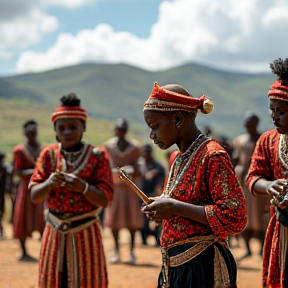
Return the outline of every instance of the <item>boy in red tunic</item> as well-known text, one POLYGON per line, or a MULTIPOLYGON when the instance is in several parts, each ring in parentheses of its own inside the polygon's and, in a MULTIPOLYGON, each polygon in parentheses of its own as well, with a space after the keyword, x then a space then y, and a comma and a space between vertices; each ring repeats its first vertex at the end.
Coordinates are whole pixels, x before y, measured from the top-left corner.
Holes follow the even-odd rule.
POLYGON ((233 169, 229 156, 225 150, 219 143, 202 133, 195 124, 195 120, 198 109, 207 114, 213 110, 213 103, 204 95, 198 99, 193 97, 183 87, 174 84, 160 87, 155 83, 154 88, 149 98, 144 105, 144 114, 145 120, 150 129, 150 138, 162 149, 167 149, 174 144, 178 145, 179 150, 172 165, 166 186, 162 196, 155 198, 153 203, 144 207, 143 211, 150 218, 157 221, 162 221, 162 232, 160 241, 162 249, 163 266, 158 281, 158 287, 183 288, 195 287, 199 288, 226 287, 236 287, 236 264, 227 244, 227 235, 240 233, 246 225, 245 199, 233 169))

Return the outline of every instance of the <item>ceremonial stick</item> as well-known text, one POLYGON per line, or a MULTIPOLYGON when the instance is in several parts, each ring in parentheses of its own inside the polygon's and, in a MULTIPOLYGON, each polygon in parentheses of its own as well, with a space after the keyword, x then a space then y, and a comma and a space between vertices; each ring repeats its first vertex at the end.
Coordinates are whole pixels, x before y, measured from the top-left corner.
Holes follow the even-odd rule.
POLYGON ((142 191, 140 189, 126 174, 120 167, 116 168, 118 169, 119 178, 124 181, 127 181, 129 185, 133 190, 142 200, 146 205, 153 202, 153 200, 151 199, 142 191))

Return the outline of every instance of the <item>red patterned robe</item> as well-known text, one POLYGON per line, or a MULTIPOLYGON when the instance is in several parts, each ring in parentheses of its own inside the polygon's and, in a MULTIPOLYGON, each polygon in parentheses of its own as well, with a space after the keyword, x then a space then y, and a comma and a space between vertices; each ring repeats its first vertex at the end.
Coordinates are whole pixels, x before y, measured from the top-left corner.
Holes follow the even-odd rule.
MULTIPOLYGON (((69 288, 104 288, 108 287, 108 281, 106 265, 102 242, 100 226, 98 220, 91 225, 79 231, 66 234, 65 247, 61 247, 60 242, 62 235, 47 222, 42 241, 39 269, 39 288, 61 288, 61 270, 58 269, 59 263, 59 254, 63 253, 63 249, 65 249, 69 288)), ((104 148, 97 148, 88 144, 84 144, 84 155, 83 160, 79 165, 77 175, 89 184, 94 185, 106 195, 108 201, 111 201, 113 192, 113 185, 108 154, 104 148)), ((46 207, 53 210, 56 213, 86 214, 96 209, 82 194, 67 190, 64 186, 51 190, 46 201, 46 207)), ((50 146, 43 150, 37 161, 30 183, 30 187, 38 183, 44 182, 56 169, 62 170, 62 157, 58 143, 50 146)), ((66 172, 71 173, 68 169, 66 172)))
MULTIPOLYGON (((205 210, 209 225, 205 225, 193 220, 178 216, 163 221, 163 229, 161 237, 161 247, 168 248, 176 243, 195 236, 215 234, 220 239, 226 239, 229 234, 236 234, 241 232, 245 227, 247 221, 244 195, 234 172, 230 159, 227 153, 221 145, 215 141, 211 140, 201 145, 200 148, 194 156, 192 161, 188 169, 177 187, 173 191, 171 197, 184 202, 191 203, 195 205, 205 206, 205 210)), ((181 171, 181 165, 179 170, 181 171)))
MULTIPOLYGON (((253 193, 253 187, 256 181, 262 178, 271 181, 288 177, 283 174, 283 167, 279 159, 279 152, 278 150, 279 146, 280 134, 274 129, 263 134, 259 139, 256 145, 252 158, 247 178, 247 184, 251 192, 253 193)), ((280 264, 282 247, 281 242, 281 226, 285 229, 278 221, 276 215, 275 210, 272 206, 270 210, 271 216, 267 230, 263 254, 263 288, 284 288, 288 287, 287 276, 281 273, 280 264)), ((286 262, 286 272, 288 267, 286 262)))
MULTIPOLYGON (((24 176, 20 176, 20 182, 18 187, 16 199, 15 204, 15 209, 13 219, 13 223, 14 237, 24 241, 26 237, 31 237, 32 231, 39 231, 42 235, 45 225, 43 211, 43 203, 34 204, 31 200, 30 196, 30 192, 28 186, 30 179, 31 175, 24 176)), ((24 144, 20 144, 14 148, 13 152, 13 156, 14 168, 16 171, 28 169, 33 169, 35 165, 35 161, 32 155, 29 153, 24 144)))

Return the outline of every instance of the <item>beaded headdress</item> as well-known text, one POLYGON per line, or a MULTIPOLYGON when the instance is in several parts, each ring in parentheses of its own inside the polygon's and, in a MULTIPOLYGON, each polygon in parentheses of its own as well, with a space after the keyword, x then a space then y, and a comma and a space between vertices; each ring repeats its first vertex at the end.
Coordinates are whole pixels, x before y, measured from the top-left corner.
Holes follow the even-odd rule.
POLYGON ((196 111, 194 110, 200 109, 202 113, 207 114, 212 112, 214 106, 213 102, 204 95, 203 94, 200 98, 196 98, 167 90, 165 88, 161 87, 155 81, 154 87, 148 99, 144 104, 144 110, 172 111, 183 110, 189 112, 196 111))
POLYGON ((85 122, 86 122, 87 118, 87 113, 85 109, 84 109, 80 106, 60 106, 54 111, 51 117, 52 122, 55 123, 58 119, 69 118, 74 118, 82 120, 85 122))

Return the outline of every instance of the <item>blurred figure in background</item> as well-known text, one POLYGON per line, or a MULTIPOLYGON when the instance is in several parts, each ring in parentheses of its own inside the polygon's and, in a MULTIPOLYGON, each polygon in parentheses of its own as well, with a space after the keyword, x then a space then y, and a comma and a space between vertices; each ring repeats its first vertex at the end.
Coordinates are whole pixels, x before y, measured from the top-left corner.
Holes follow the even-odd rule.
MULTIPOLYGON (((144 161, 140 166, 141 175, 143 176, 143 180, 142 184, 141 189, 148 197, 153 197, 162 195, 163 190, 163 186, 165 179, 165 170, 163 166, 157 161, 155 159, 153 155, 152 147, 149 143, 141 147, 141 155, 144 161)), ((160 226, 153 221, 152 221, 147 217, 143 213, 144 222, 144 226, 141 230, 141 235, 143 244, 147 246, 147 237, 150 235, 154 236, 157 244, 159 244, 159 240, 160 226), (151 226, 154 226, 153 229, 151 229, 151 226)))
POLYGON ((5 205, 6 180, 7 176, 7 170, 4 164, 5 155, 1 150, 0 153, 0 239, 4 236, 3 231, 3 227, 2 223, 5 205))
POLYGON ((38 127, 36 121, 31 120, 24 123, 23 127, 26 140, 23 144, 20 144, 14 148, 13 152, 14 158, 14 172, 20 179, 20 181, 15 202, 15 209, 13 219, 14 237, 19 239, 22 251, 22 255, 19 259, 19 261, 35 261, 37 260, 28 255, 25 244, 26 238, 31 236, 33 231, 39 231, 40 235, 42 235, 45 226, 43 211, 43 203, 34 204, 31 200, 30 195, 30 191, 28 190, 28 186, 35 164, 35 162, 41 151, 41 147, 37 139, 38 127))
POLYGON ((246 178, 255 146, 260 136, 260 134, 257 129, 259 121, 258 115, 248 113, 245 118, 244 125, 247 132, 235 138, 233 142, 233 160, 235 167, 235 172, 241 184, 246 199, 248 222, 246 228, 241 234, 245 242, 246 247, 246 251, 244 255, 237 260, 239 261, 251 255, 250 240, 254 237, 258 238, 261 242, 260 256, 262 253, 263 246, 269 215, 269 196, 258 198, 251 194, 246 184, 246 178))
POLYGON ((104 144, 110 157, 111 164, 114 183, 114 197, 110 206, 105 209, 104 224, 112 230, 113 237, 115 244, 115 248, 114 255, 108 260, 112 263, 116 263, 120 262, 119 247, 119 232, 123 227, 128 229, 131 237, 130 246, 130 255, 128 263, 134 265, 136 260, 134 252, 135 232, 143 227, 143 216, 139 208, 139 198, 131 188, 123 181, 119 179, 117 167, 122 167, 124 171, 128 174, 137 185, 139 185, 141 180, 139 168, 139 163, 140 149, 134 144, 126 138, 128 130, 128 122, 122 118, 116 120, 115 131, 115 136, 104 144))

